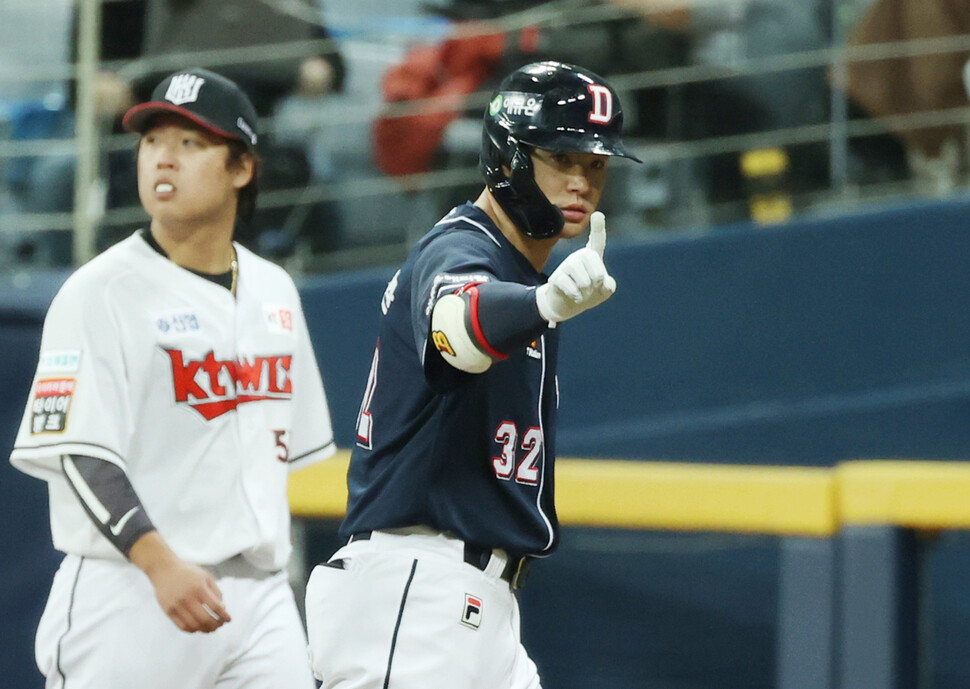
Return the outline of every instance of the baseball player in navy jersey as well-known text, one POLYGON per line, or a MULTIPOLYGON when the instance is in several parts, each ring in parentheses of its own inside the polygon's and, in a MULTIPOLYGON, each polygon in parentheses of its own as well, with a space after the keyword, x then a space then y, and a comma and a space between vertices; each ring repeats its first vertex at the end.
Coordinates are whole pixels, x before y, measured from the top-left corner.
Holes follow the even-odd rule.
POLYGON ((290 555, 287 477, 290 470, 328 457, 334 450, 328 407, 295 284, 283 270, 232 242, 236 218, 252 211, 256 193, 256 115, 249 100, 233 82, 206 70, 188 70, 166 77, 147 102, 128 111, 123 124, 138 134, 137 171, 140 198, 151 223, 72 273, 53 300, 45 321, 35 379, 11 459, 16 468, 48 481, 53 545, 66 555, 56 575, 37 633, 36 655, 48 688, 99 689, 313 688, 315 684, 305 658, 306 637, 284 567, 290 555))
POLYGON ((520 643, 518 609, 514 591, 522 585, 530 559, 552 553, 560 537, 553 494, 559 324, 606 301, 617 287, 604 264, 605 220, 596 210, 612 155, 636 159, 621 142, 622 112, 616 93, 602 78, 580 67, 545 61, 516 70, 500 84, 485 114, 480 166, 487 186, 475 202, 454 208, 415 247, 383 292, 379 333, 360 411, 348 478, 349 502, 340 533, 348 543, 312 572, 305 595, 310 657, 316 677, 328 688, 467 689, 525 689, 541 686, 537 669, 520 643), (588 243, 566 257, 548 278, 542 272, 558 239, 578 237, 591 224, 588 243))

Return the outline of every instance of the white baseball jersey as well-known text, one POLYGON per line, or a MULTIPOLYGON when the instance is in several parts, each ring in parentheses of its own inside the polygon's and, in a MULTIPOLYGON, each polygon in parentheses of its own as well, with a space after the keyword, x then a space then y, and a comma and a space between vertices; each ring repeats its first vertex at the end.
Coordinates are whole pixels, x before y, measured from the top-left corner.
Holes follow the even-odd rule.
POLYGON ((290 557, 289 516, 286 487, 288 470, 324 459, 335 451, 329 411, 296 287, 284 270, 237 245, 239 279, 235 298, 227 289, 178 266, 154 250, 137 232, 91 261, 69 277, 53 301, 45 321, 38 367, 10 462, 19 469, 49 483, 52 536, 56 549, 75 555, 119 560, 123 559, 84 512, 61 471, 62 454, 87 455, 115 463, 125 471, 154 525, 181 559, 200 564, 216 564, 240 553, 261 570, 279 570, 290 557))

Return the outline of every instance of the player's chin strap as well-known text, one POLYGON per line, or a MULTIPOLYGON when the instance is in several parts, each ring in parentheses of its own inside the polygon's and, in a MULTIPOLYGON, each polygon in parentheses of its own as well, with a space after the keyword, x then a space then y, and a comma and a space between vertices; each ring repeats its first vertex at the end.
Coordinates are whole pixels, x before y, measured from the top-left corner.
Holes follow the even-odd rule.
POLYGON ((505 175, 497 148, 485 132, 483 136, 486 140, 480 160, 480 169, 493 196, 518 229, 531 238, 546 239, 554 237, 561 233, 564 225, 564 218, 560 209, 549 202, 535 181, 532 162, 527 148, 514 139, 510 139, 514 151, 510 164, 511 178, 505 175))

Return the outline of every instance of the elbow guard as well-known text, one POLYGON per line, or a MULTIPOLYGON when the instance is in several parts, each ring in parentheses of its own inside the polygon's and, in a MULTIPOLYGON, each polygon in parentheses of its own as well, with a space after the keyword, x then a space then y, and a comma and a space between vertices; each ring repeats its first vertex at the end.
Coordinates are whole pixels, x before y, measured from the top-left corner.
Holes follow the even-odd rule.
POLYGON ((485 372, 495 360, 507 358, 492 349, 484 339, 476 331, 473 310, 472 298, 467 291, 460 294, 448 294, 438 299, 432 312, 431 329, 431 336, 434 347, 449 364, 460 370, 475 374, 485 372))

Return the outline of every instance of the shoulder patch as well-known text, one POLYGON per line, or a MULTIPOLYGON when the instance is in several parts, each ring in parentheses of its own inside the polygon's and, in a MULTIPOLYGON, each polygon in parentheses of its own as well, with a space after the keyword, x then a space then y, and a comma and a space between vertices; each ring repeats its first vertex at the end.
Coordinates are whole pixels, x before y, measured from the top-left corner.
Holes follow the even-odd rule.
POLYGON ((81 350, 77 349, 70 350, 52 350, 41 352, 37 368, 37 373, 76 373, 80 367, 81 350))
POLYGON ((71 377, 39 379, 34 389, 34 395, 31 405, 31 434, 55 432, 63 432, 67 426, 68 416, 74 391, 76 387, 76 379, 71 377))

